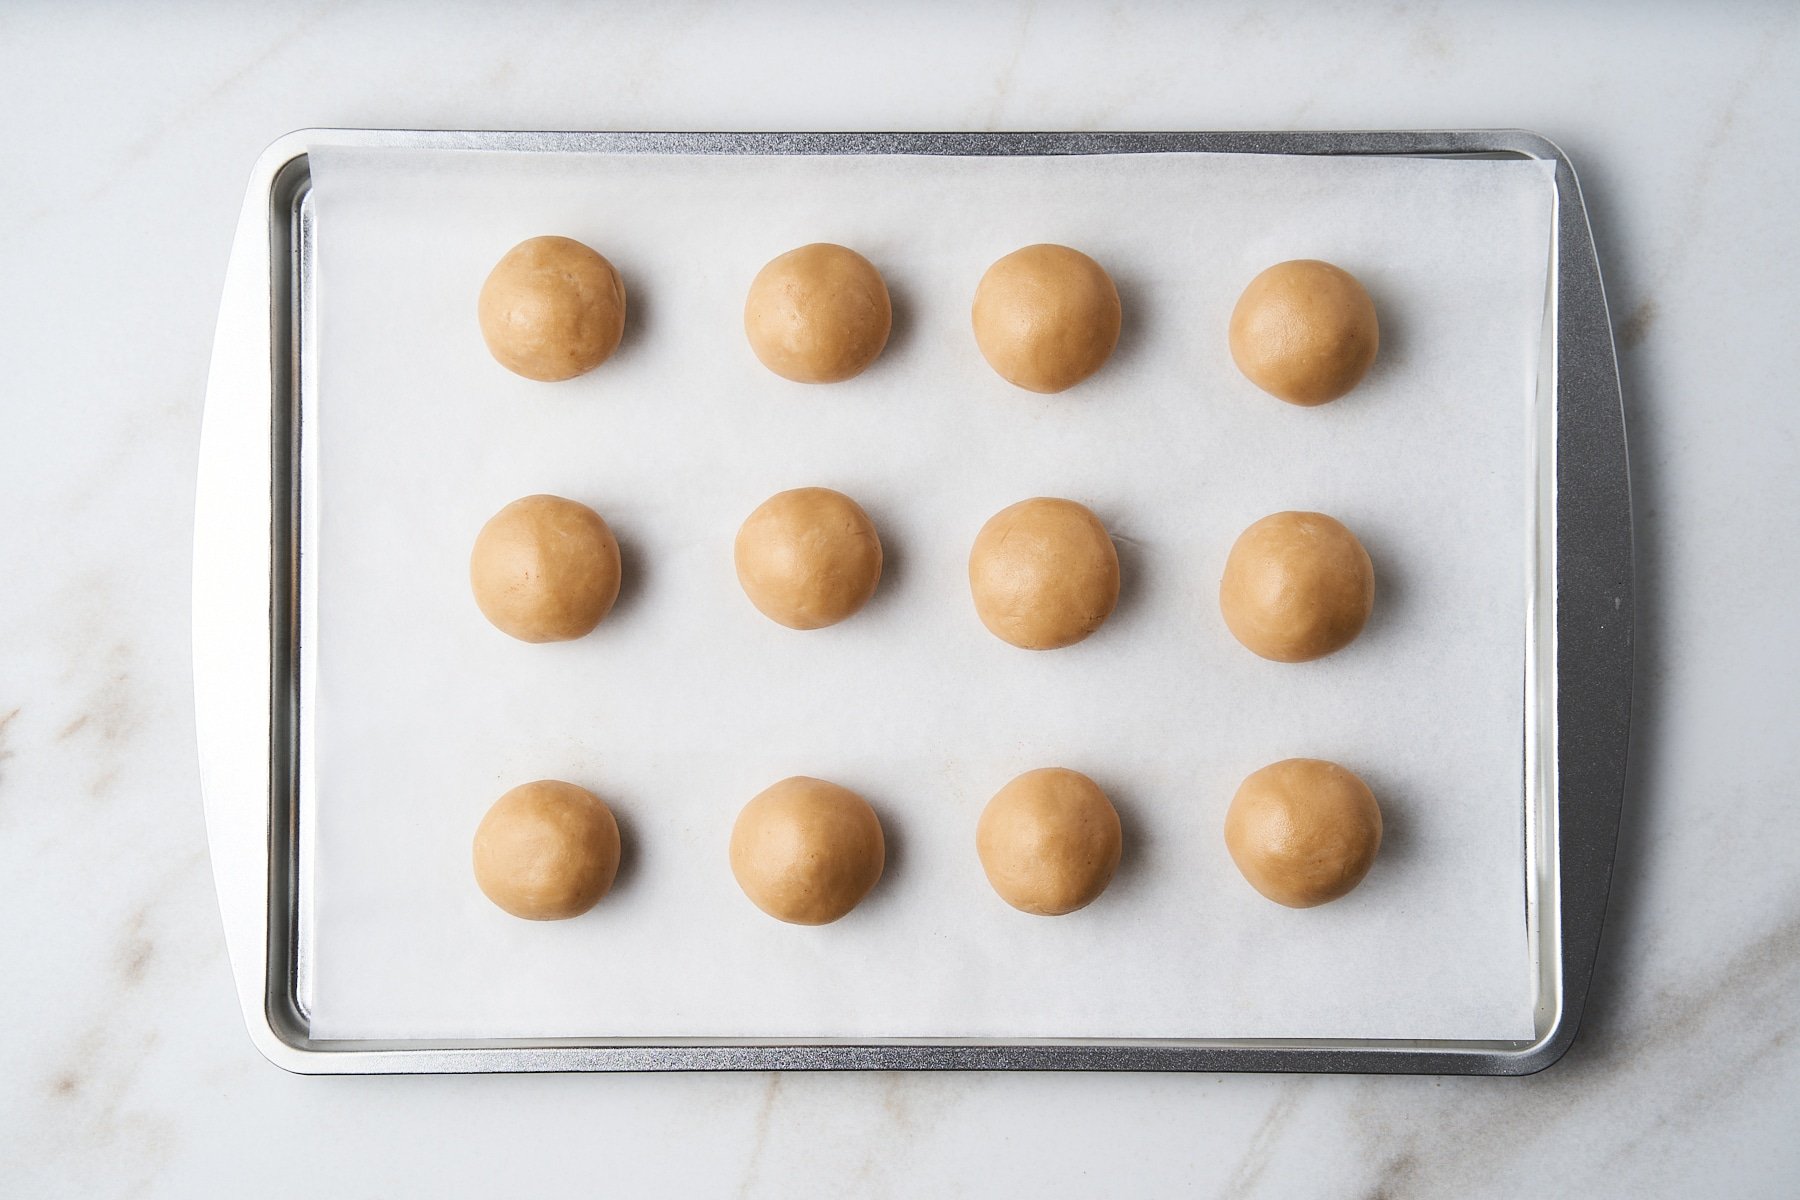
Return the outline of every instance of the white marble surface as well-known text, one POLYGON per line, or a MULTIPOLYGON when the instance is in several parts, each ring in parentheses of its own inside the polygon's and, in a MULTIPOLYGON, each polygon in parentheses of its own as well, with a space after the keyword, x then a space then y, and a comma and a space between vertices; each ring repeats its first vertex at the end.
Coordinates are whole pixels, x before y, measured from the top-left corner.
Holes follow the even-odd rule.
POLYGON ((556 1187, 672 1195, 1790 1195, 1800 1188, 1800 1008, 1800 803, 1796 514, 1800 512, 1797 306, 1800 10, 1790 5, 1297 5, 1263 2, 1207 6, 963 5, 933 20, 923 6, 641 5, 5 5, 0 16, 0 572, 0 1077, 0 1193, 21 1196, 519 1194, 556 1187), (1529 126, 1558 139, 1582 170, 1619 326, 1638 509, 1641 657, 1634 775, 1607 938, 1585 1033, 1562 1065, 1531 1079, 917 1075, 304 1079, 261 1061, 236 1014, 208 872, 194 758, 187 641, 189 522, 202 393, 218 290, 245 175, 259 148, 290 127, 333 124, 555 128, 1081 128, 1529 126))

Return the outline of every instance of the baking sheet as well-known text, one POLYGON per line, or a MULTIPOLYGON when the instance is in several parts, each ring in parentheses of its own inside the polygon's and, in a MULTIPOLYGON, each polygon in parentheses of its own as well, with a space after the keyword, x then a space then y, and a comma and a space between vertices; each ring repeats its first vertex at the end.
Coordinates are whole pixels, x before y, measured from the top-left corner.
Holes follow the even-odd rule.
POLYGON ((322 149, 312 156, 317 263, 316 387, 308 409, 312 680, 303 888, 313 1037, 1530 1037, 1534 986, 1526 942, 1522 723, 1533 406, 1554 204, 1549 165, 1523 162, 1155 155, 1051 158, 562 156, 322 149), (1329 510, 1359 532, 1378 566, 1377 615, 1356 645, 1315 665, 1269 665, 1235 645, 1216 616, 1216 581, 1231 539, 1254 518, 1285 507, 1329 510), (1236 875, 1218 833, 1232 790, 1250 769, 1298 753, 1338 759, 1364 775, 1382 800, 1389 832, 1375 871, 1346 901, 1299 913, 1266 903, 1236 875), (1126 581, 1119 611, 1088 643, 1044 655, 1014 650, 985 633, 969 605, 963 564, 976 529, 999 507, 1041 493, 1092 505, 1118 538, 1126 581), (805 930, 770 921, 737 892, 724 858, 732 818, 749 795, 790 773, 830 777, 870 797, 890 834, 889 874, 862 907, 836 926, 805 930), (466 591, 467 547, 486 516, 516 496, 540 490, 592 503, 621 538, 628 582, 615 614, 582 642, 526 647, 487 627, 466 591), (1042 239, 1078 245, 1113 271, 1127 311, 1119 353, 1099 376, 1059 398, 1026 395, 989 372, 968 334, 968 300, 983 268, 1007 250, 1042 239), (1363 277, 1383 314, 1383 356, 1361 390, 1325 409, 1296 410, 1257 393, 1231 366, 1222 331, 1241 285, 1271 261, 1324 256, 1363 277), (590 377, 547 386, 511 377, 486 356, 473 301, 491 263, 517 240, 546 231, 589 241, 621 268, 632 301, 624 348, 590 377), (1041 764, 1084 769, 1110 791, 1125 820, 1127 851, 1115 884, 1090 910, 1053 921, 1018 915, 989 892, 972 849, 975 818, 994 789, 1041 764), (563 924, 518 923, 487 904, 468 873, 468 837, 498 792, 539 776, 573 779, 608 798, 628 840, 618 887, 592 914, 563 924), (808 389, 763 371, 741 339, 742 292, 765 260, 814 239, 852 244, 881 266, 896 300, 896 336, 875 368, 854 382, 808 389), (889 569, 871 607, 836 628, 796 634, 760 618, 736 588, 729 547, 741 518, 773 491, 814 483, 855 495, 881 528, 889 569))

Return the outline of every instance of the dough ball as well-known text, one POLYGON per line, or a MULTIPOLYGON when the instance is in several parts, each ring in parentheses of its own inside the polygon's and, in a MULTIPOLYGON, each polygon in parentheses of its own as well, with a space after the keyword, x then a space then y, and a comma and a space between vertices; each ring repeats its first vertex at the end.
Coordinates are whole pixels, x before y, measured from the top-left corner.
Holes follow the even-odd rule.
POLYGON ((1122 840, 1120 819, 1104 792, 1084 774, 1061 768, 1042 768, 1018 776, 993 797, 982 814, 977 827, 977 849, 984 871, 997 894, 1011 906, 1031 914, 1053 916, 1074 912, 1095 900, 1109 884, 1120 859, 1122 840))
POLYGON ((885 856, 883 832, 875 812, 861 796, 840 786, 815 778, 793 777, 778 782, 757 795, 740 811, 731 836, 730 859, 734 876, 747 897, 768 915, 792 924, 824 925, 849 913, 881 878, 885 856))
POLYGON ((1039 244, 1022 248, 996 261, 978 284, 972 312, 974 334, 982 354, 997 373, 1014 385, 1039 393, 1062 392, 1092 375, 1106 362, 1116 346, 1121 326, 1121 303, 1112 279, 1094 259, 1065 245, 1039 244))
POLYGON ((1113 611, 1119 594, 1120 574, 1116 550, 1103 524, 1088 508, 1067 499, 1034 498, 1012 505, 993 516, 978 533, 969 558, 969 577, 972 595, 979 617, 992 634, 1015 646, 1032 650, 1053 649, 1077 643, 1095 631, 1113 611))
POLYGON ((1258 387, 1284 401, 1300 406, 1315 406, 1337 399, 1352 390, 1371 367, 1378 349, 1379 333, 1374 303, 1355 276, 1329 263, 1316 260, 1296 260, 1273 265, 1253 279, 1238 301, 1231 318, 1229 336, 1232 355, 1241 372, 1258 387))
POLYGON ((611 610, 620 588, 621 566, 618 545, 605 521, 593 510, 577 502, 552 495, 532 495, 509 503, 485 524, 476 540, 470 563, 471 586, 478 606, 494 627, 520 640, 535 643, 576 639, 589 633, 611 610))
POLYGON ((1243 781, 1228 810, 1224 831, 1227 849, 1246 880, 1266 898, 1292 908, 1312 907, 1340 898, 1355 888, 1367 874, 1379 850, 1382 833, 1381 813, 1372 792, 1358 776, 1341 766, 1324 760, 1299 758, 1280 761, 1256 771, 1243 781))
POLYGON ((739 581, 750 601, 767 617, 792 629, 815 629, 834 624, 856 613, 873 596, 881 576, 883 557, 879 536, 865 511, 848 497, 831 489, 812 487, 783 491, 761 504, 740 527, 733 552, 739 581))
POLYGON ((507 252, 489 274, 479 297, 479 317, 482 334, 493 357, 506 368, 529 379, 548 382, 565 380, 587 373, 611 356, 621 340, 626 310, 625 288, 610 261, 580 242, 558 236, 544 236, 527 239, 507 252))
POLYGON ((620 859, 620 833, 611 811, 597 796, 571 783, 542 779, 510 789, 490 808, 474 834, 473 864, 477 885, 497 906, 517 917, 533 920, 558 920, 578 916, 591 908, 611 889, 620 859))
POLYGON ((857 376, 881 354, 891 329, 891 301, 880 272, 863 256, 845 246, 816 242, 785 253, 765 265, 753 281, 744 308, 745 333, 758 359, 775 374, 800 383, 836 383, 857 376))
POLYGON ((1321 513, 1289 511, 1273 514, 1254 523, 1241 534, 1229 553, 1220 587, 1220 608, 1227 626, 1241 644, 1263 658, 1292 663, 1321 658, 1343 648, 1358 636, 1370 615, 1376 586, 1370 558, 1354 534, 1338 521, 1321 513))

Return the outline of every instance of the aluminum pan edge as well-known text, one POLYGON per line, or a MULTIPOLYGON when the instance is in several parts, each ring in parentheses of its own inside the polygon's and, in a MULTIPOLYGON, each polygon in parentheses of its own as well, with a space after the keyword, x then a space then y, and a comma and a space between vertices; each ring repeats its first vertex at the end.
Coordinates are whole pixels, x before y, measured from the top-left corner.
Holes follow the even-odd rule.
POLYGON ((208 836, 233 976, 252 1041, 274 1064, 298 1073, 888 1069, 1284 1071, 1521 1075, 1543 1070, 1565 1054, 1579 1026, 1597 953, 1623 795, 1632 672, 1632 552, 1625 435, 1616 360, 1592 235, 1573 168, 1555 143, 1528 131, 1116 133, 545 133, 317 129, 292 132, 265 149, 252 172, 229 263, 208 382, 196 506, 193 611, 196 714, 208 836), (276 185, 315 144, 532 152, 860 154, 1231 153, 1522 155, 1555 162, 1558 199, 1556 370, 1556 797, 1550 841, 1557 856, 1554 940, 1560 1000, 1537 1040, 1526 1043, 1288 1041, 774 1042, 544 1040, 467 1044, 313 1042, 294 1008, 274 919, 285 906, 276 859, 288 831, 277 827, 275 754, 282 722, 272 632, 291 573, 276 569, 287 515, 272 450, 288 352, 278 341, 276 185))

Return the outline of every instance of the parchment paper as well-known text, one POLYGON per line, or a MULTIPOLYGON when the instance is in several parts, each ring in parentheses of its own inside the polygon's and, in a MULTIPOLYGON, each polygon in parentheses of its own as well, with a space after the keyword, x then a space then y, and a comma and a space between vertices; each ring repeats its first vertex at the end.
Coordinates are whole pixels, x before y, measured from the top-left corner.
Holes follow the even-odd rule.
POLYGON ((311 771, 311 1011, 314 1036, 1098 1036, 1529 1037, 1534 985, 1526 944, 1522 733, 1530 440, 1554 202, 1549 168, 1541 163, 1154 155, 1024 159, 566 156, 323 150, 312 155, 318 263, 318 393, 305 430, 316 453, 311 771), (1357 644, 1314 665, 1271 665, 1237 646, 1219 620, 1215 588, 1231 541, 1251 520, 1288 507, 1332 512, 1360 534, 1377 565, 1377 613, 1357 644), (1125 579, 1118 613, 1087 643, 1047 654, 1015 650, 984 632, 967 596, 966 551, 988 515, 1029 495, 1069 496, 1093 507, 1117 537, 1125 579), (1298 754, 1339 760, 1367 778, 1385 809, 1387 840, 1367 883, 1339 904, 1290 912, 1253 893, 1223 850, 1223 812, 1243 775, 1298 754), (738 892, 725 858, 731 822, 750 795, 792 773, 834 779, 871 799, 890 837, 888 874, 860 909, 832 927, 790 928, 762 915, 738 892), (610 521, 623 546, 626 584, 616 611, 584 641, 531 647, 488 627, 469 596, 466 560, 477 529, 502 504, 534 491, 580 498, 610 521), (1039 398, 1004 384, 977 354, 967 316, 976 280, 995 257, 1036 240, 1066 242, 1093 254, 1118 280, 1126 321, 1117 357, 1091 382, 1039 398), (1233 369, 1224 331, 1238 292, 1265 265, 1304 255, 1338 262, 1367 283, 1382 314, 1382 353, 1365 385, 1338 404, 1302 411, 1260 394, 1233 369), (593 244, 622 270, 631 306, 623 349, 589 377, 552 386, 515 378, 489 359, 476 326, 476 294, 490 266, 516 241, 551 231, 593 244), (1015 913, 988 888, 972 846, 980 808, 1015 773, 1046 764, 1087 771, 1115 798, 1128 844, 1116 882, 1089 910, 1056 920, 1015 913), (628 847, 616 890, 584 918, 521 923, 487 903, 471 879, 469 839, 484 810, 507 787, 544 776, 583 783, 615 807, 628 847), (877 521, 888 557, 879 595, 860 616, 829 630, 794 633, 761 618, 736 586, 730 546, 741 519, 774 491, 808 484, 845 490, 877 521), (810 388, 773 377, 744 344, 740 311, 749 279, 774 254, 819 239, 856 246, 885 272, 897 314, 888 352, 859 380, 810 388))

